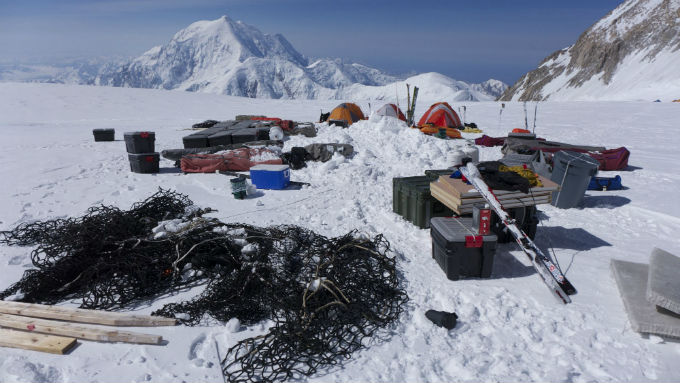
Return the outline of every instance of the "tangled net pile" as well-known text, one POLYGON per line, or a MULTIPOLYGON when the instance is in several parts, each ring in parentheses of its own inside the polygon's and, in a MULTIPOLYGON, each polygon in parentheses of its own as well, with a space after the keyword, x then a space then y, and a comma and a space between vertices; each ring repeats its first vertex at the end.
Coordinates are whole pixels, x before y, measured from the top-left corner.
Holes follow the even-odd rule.
POLYGON ((373 238, 361 238, 355 231, 336 238, 327 238, 304 228, 287 225, 263 228, 242 224, 228 224, 202 215, 211 209, 200 210, 184 195, 162 189, 126 212, 114 207, 93 207, 82 217, 21 224, 11 231, 0 232, 0 243, 20 246, 35 245, 31 258, 35 269, 27 270, 21 280, 0 293, 0 299, 14 296, 25 302, 53 304, 67 300, 80 299, 82 308, 115 309, 130 307, 161 295, 204 284, 203 292, 189 301, 167 304, 153 314, 177 318, 186 325, 196 325, 213 320, 226 321, 235 317, 247 325, 271 318, 274 324, 265 335, 243 340, 228 350, 222 364, 223 372, 230 382, 263 381, 267 382, 314 374, 319 368, 337 364, 365 345, 364 339, 395 321, 399 317, 408 298, 398 281, 394 259, 387 256, 390 244, 380 235, 373 238))

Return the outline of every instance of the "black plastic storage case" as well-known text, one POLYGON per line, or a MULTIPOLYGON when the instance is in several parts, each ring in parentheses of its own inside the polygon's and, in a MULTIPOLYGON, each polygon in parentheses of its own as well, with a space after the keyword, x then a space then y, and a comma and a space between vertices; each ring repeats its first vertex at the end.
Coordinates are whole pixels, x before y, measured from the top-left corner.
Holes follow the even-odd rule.
POLYGON ((115 137, 115 130, 113 129, 93 129, 94 140, 95 142, 110 141, 114 141, 115 137))
POLYGON ((209 142, 208 135, 202 134, 194 134, 183 137, 183 143, 184 149, 195 148, 204 148, 209 146, 209 142))
POLYGON ((250 142, 258 140, 258 133, 257 129, 253 128, 247 128, 239 130, 232 132, 232 143, 237 144, 250 142))
POLYGON ((449 280, 458 280, 461 276, 468 277, 487 278, 491 275, 497 243, 497 238, 494 234, 479 236, 472 228, 472 218, 452 218, 438 217, 431 219, 432 256, 446 275, 449 280))
POLYGON ((232 132, 225 130, 208 136, 208 142, 209 146, 228 145, 232 145, 232 132))
POLYGON ((159 173, 159 153, 154 152, 152 153, 129 153, 128 155, 131 171, 137 173, 159 173))
POLYGON ((153 153, 155 150, 155 132, 128 132, 124 133, 124 136, 127 152, 132 154, 153 153))

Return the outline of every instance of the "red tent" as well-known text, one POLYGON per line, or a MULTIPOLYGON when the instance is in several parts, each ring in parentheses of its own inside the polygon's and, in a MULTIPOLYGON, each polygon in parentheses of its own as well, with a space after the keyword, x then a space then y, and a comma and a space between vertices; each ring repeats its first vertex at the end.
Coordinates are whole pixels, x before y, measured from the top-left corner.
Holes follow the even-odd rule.
POLYGON ((427 124, 431 124, 438 127, 458 128, 463 126, 459 117, 447 102, 440 102, 432 105, 425 113, 418 122, 417 126, 423 126, 427 124))
POLYGON ((390 103, 384 105, 379 109, 376 112, 377 115, 394 117, 399 119, 403 121, 406 121, 405 115, 403 113, 399 108, 397 105, 390 103))

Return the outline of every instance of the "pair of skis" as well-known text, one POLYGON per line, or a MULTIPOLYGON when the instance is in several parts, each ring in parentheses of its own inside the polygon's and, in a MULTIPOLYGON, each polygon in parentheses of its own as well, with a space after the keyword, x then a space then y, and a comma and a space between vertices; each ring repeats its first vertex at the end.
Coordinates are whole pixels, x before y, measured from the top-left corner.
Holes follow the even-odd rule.
POLYGON ((488 202, 505 226, 512 234, 518 244, 531 261, 533 266, 556 298, 565 304, 571 302, 569 295, 576 295, 576 290, 573 285, 569 282, 561 271, 550 258, 545 255, 535 244, 516 224, 509 216, 491 190, 482 178, 476 166, 470 162, 465 166, 461 166, 459 169, 463 175, 480 193, 484 199, 488 202))

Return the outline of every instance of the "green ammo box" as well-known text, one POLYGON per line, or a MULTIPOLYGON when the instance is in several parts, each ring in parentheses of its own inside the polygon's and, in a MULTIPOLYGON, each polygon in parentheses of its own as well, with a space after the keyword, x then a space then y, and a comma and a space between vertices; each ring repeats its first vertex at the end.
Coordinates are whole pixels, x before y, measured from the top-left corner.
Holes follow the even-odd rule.
POLYGON ((408 196, 401 192, 405 189, 406 185, 415 181, 422 180, 425 178, 421 176, 412 176, 410 177, 405 177, 393 178, 393 211, 397 214, 404 217, 407 212, 408 208, 408 196))
POLYGON ((430 219, 433 217, 441 217, 455 215, 452 211, 431 196, 430 191, 430 185, 431 179, 426 176, 411 177, 397 178, 393 179, 393 208, 395 212, 400 215, 420 228, 430 228, 430 219))

